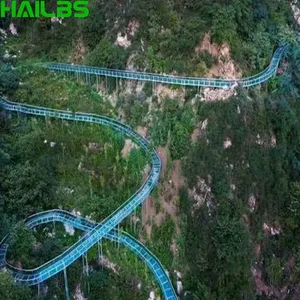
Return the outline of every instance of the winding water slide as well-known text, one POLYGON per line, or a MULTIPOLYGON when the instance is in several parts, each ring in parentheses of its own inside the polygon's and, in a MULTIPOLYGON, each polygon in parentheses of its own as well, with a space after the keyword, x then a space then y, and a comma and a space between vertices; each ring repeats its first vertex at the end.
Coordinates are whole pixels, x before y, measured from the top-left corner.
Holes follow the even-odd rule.
MULTIPOLYGON (((176 294, 170 281, 170 280, 160 262, 146 247, 130 235, 125 232, 120 232, 116 230, 113 230, 104 237, 107 239, 122 244, 131 250, 145 262, 154 275, 160 286, 166 299, 177 299, 176 294)), ((52 210, 39 213, 31 216, 25 220, 25 224, 28 228, 32 229, 40 225, 55 222, 57 222, 73 226, 75 228, 86 232, 87 233, 96 227, 98 224, 93 221, 71 213, 69 212, 56 209, 58 210, 52 210)), ((8 246, 9 238, 8 234, 2 242, 2 248, 0 248, 0 267, 6 267, 12 274, 16 281, 24 283, 28 285, 35 285, 45 281, 37 275, 36 269, 26 270, 17 268, 5 261, 5 258, 8 246)), ((40 266, 39 269, 44 266, 40 266)))
POLYGON ((28 285, 36 285, 46 280, 65 269, 76 260, 83 255, 100 240, 105 237, 120 242, 128 247, 147 263, 161 287, 164 295, 166 299, 178 299, 168 276, 156 257, 140 243, 130 236, 126 234, 115 233, 114 228, 136 209, 149 195, 157 183, 161 167, 161 162, 157 153, 152 149, 144 138, 131 128, 115 120, 102 116, 84 113, 73 113, 66 111, 52 109, 36 106, 16 103, 0 98, 0 105, 6 110, 32 115, 75 121, 79 121, 107 126, 126 135, 132 139, 138 146, 151 155, 152 161, 152 168, 148 177, 142 186, 121 206, 109 216, 100 223, 97 224, 85 219, 71 214, 65 211, 48 211, 34 215, 24 221, 31 228, 53 221, 57 221, 71 225, 79 229, 86 231, 86 233, 81 239, 60 255, 37 268, 29 270, 18 269, 10 265, 6 260, 6 254, 9 242, 9 234, 4 238, 0 244, 0 266, 6 266, 12 273, 18 282, 22 282, 28 285))
POLYGON ((261 72, 253 76, 240 79, 227 79, 207 78, 185 77, 177 76, 146 73, 122 70, 115 70, 111 69, 87 66, 79 65, 49 63, 45 65, 49 70, 78 73, 89 75, 103 76, 110 77, 133 80, 153 82, 154 83, 161 83, 193 87, 202 87, 223 88, 227 89, 237 85, 244 87, 251 87, 265 82, 275 75, 277 71, 279 63, 284 53, 288 47, 288 45, 281 45, 275 52, 268 67, 261 72))
MULTIPOLYGON (((70 225, 85 232, 85 235, 63 253, 35 269, 19 269, 9 264, 6 259, 6 255, 9 244, 10 234, 6 235, 0 243, 0 268, 6 267, 12 274, 16 281, 29 285, 36 285, 43 282, 62 271, 66 272, 66 268, 79 258, 85 255, 89 249, 98 243, 101 239, 106 238, 121 243, 130 249, 144 261, 152 271, 162 290, 164 297, 169 300, 177 299, 173 286, 165 270, 155 256, 139 242, 128 234, 116 231, 115 228, 128 216, 148 197, 158 181, 161 168, 161 161, 156 151, 152 149, 146 139, 128 126, 122 123, 104 116, 80 112, 74 113, 66 111, 12 102, 0 97, 0 106, 5 110, 30 115, 91 123, 107 126, 131 138, 137 145, 151 156, 152 162, 152 168, 145 182, 136 192, 115 211, 101 222, 97 223, 62 210, 52 210, 36 214, 26 219, 24 224, 31 228, 54 221, 70 225)), ((244 87, 249 87, 263 83, 276 74, 280 60, 287 47, 285 44, 276 50, 269 66, 262 72, 253 76, 242 79, 216 79, 183 77, 168 75, 153 74, 75 65, 49 63, 44 65, 48 70, 79 73, 89 75, 104 76, 134 80, 138 80, 187 86, 223 88, 231 88, 237 85, 244 87)))

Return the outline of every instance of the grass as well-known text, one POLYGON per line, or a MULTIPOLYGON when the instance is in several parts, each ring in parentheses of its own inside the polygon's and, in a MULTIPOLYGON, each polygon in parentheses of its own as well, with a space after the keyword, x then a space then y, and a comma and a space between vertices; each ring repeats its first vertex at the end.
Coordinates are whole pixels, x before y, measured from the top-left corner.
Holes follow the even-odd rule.
POLYGON ((57 109, 68 109, 74 112, 77 111, 101 114, 111 117, 116 117, 116 112, 109 102, 105 101, 102 96, 92 89, 90 86, 70 80, 62 74, 56 74, 40 67, 34 66, 29 67, 25 66, 19 68, 20 77, 21 83, 20 87, 14 95, 14 100, 24 103, 49 107, 57 109))

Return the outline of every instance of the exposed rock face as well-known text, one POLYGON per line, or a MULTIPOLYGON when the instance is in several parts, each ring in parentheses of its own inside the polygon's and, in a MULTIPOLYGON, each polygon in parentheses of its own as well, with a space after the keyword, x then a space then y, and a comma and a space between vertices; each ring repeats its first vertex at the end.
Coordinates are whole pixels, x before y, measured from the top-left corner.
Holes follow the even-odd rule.
POLYGON ((137 71, 137 67, 136 69, 135 64, 136 53, 134 51, 129 57, 126 64, 126 69, 129 70, 133 71, 137 71))
POLYGON ((255 199, 254 195, 251 195, 248 200, 248 207, 251 212, 253 212, 256 206, 256 197, 255 199))
POLYGON ((226 149, 231 147, 232 146, 232 142, 230 138, 227 138, 224 142, 224 148, 226 149))
MULTIPOLYGON (((252 267, 251 271, 258 294, 267 296, 268 299, 299 299, 299 294, 294 298, 295 297, 291 298, 289 296, 289 288, 288 286, 280 287, 273 285, 267 285, 263 279, 263 272, 258 268, 260 267, 252 267)), ((297 292, 297 287, 295 290, 296 293, 293 295, 296 295, 298 291, 297 292)))
POLYGON ((158 103, 161 103, 163 99, 167 98, 172 99, 180 100, 182 105, 184 104, 184 98, 185 92, 184 88, 177 88, 175 89, 163 84, 155 84, 154 88, 154 92, 158 99, 157 98, 158 103))
POLYGON ((116 42, 115 40, 115 45, 117 45, 125 49, 126 49, 131 46, 131 38, 134 36, 140 25, 138 21, 134 20, 133 20, 129 22, 127 28, 126 27, 125 33, 119 32, 117 35, 116 42))
POLYGON ((63 19, 56 17, 52 17, 51 20, 52 23, 58 23, 62 25, 62 21, 63 19))
POLYGON ((252 268, 251 273, 252 271, 252 275, 254 278, 255 283, 257 290, 261 296, 261 294, 269 295, 271 294, 271 290, 269 286, 266 285, 262 279, 262 274, 261 270, 254 268, 252 268))
POLYGON ((134 36, 140 26, 140 25, 139 21, 135 20, 131 20, 130 22, 129 20, 128 26, 128 28, 127 26, 130 35, 133 36, 134 36))
MULTIPOLYGON (((170 167, 168 167, 168 149, 160 147, 157 150, 162 162, 162 167, 161 178, 165 178, 164 179, 159 186, 159 198, 157 199, 150 196, 142 205, 142 225, 148 237, 151 238, 152 230, 153 225, 160 226, 167 216, 171 217, 175 225, 176 235, 180 235, 180 225, 178 205, 179 201, 179 192, 181 187, 185 185, 184 179, 181 174, 181 160, 176 160, 172 162, 170 167), (159 202, 159 207, 155 204, 159 202)), ((170 244, 170 248, 174 255, 175 255, 178 250, 177 240, 173 237, 170 244)))
POLYGON ((131 42, 128 38, 128 35, 127 34, 123 35, 122 34, 120 31, 117 36, 117 38, 115 42, 115 44, 121 47, 126 49, 131 46, 131 42))
POLYGON ((201 44, 196 47, 195 50, 196 53, 200 53, 204 51, 208 52, 210 54, 217 59, 217 64, 212 67, 206 75, 208 77, 220 77, 230 79, 240 78, 242 74, 236 70, 236 66, 235 62, 231 58, 230 49, 228 44, 217 45, 217 44, 211 42, 210 32, 204 35, 205 36, 201 44))
POLYGON ((91 152, 95 153, 99 153, 101 149, 100 145, 99 143, 91 142, 88 144, 88 150, 91 152))
POLYGON ((182 281, 178 280, 177 283, 177 294, 181 295, 179 294, 181 294, 183 290, 183 286, 182 281))
POLYGON ((191 138, 193 142, 195 142, 199 140, 205 133, 205 131, 207 127, 208 123, 208 119, 206 119, 203 121, 198 123, 195 128, 192 134, 191 133, 191 138))
POLYGON ((76 300, 86 300, 86 298, 85 298, 81 289, 79 285, 77 287, 76 285, 75 295, 74 293, 73 299, 76 300))
POLYGON ((297 4, 298 0, 295 0, 291 2, 291 6, 294 16, 294 18, 298 24, 299 26, 300 24, 300 9, 297 4))
MULTIPOLYGON (((227 44, 218 45, 211 42, 211 38, 210 33, 207 33, 204 38, 200 45, 195 48, 195 52, 200 53, 205 51, 217 59, 217 64, 213 65, 211 69, 207 72, 206 76, 207 78, 218 77, 229 79, 233 79, 240 78, 242 74, 238 71, 235 62, 231 58, 229 45, 227 44)), ((207 88, 203 89, 203 101, 213 101, 224 100, 236 94, 235 87, 231 89, 219 89, 207 88)))
POLYGON ((126 139, 125 142, 125 144, 121 152, 122 158, 126 158, 130 154, 131 150, 135 148, 136 150, 138 147, 132 140, 128 139, 126 139))
POLYGON ((261 134, 257 134, 256 139, 256 143, 259 145, 263 145, 264 142, 263 141, 260 135, 261 134))
POLYGON ((208 119, 206 119, 202 122, 201 129, 203 131, 205 131, 207 127, 208 123, 208 119))
POLYGON ((177 279, 176 284, 176 286, 177 294, 180 295, 182 294, 183 290, 182 276, 181 272, 174 270, 174 271, 176 274, 177 279))
POLYGON ((188 194, 190 198, 194 200, 194 202, 192 210, 193 213, 198 209, 206 202, 209 207, 213 196, 211 192, 211 188, 204 182, 206 181, 198 177, 198 182, 196 186, 191 189, 188 189, 188 194))
POLYGON ((198 53, 205 51, 206 51, 210 54, 215 57, 217 57, 219 54, 218 46, 211 43, 211 39, 210 32, 208 33, 206 33, 203 40, 200 45, 199 45, 195 48, 195 52, 198 53))
POLYGON ((155 300, 156 299, 155 294, 155 292, 153 291, 151 291, 149 296, 148 300, 155 300))
POLYGON ((275 224, 274 226, 264 223, 263 226, 263 232, 267 235, 275 236, 276 235, 280 235, 281 231, 281 228, 279 224, 275 224))
POLYGON ((85 47, 83 42, 82 37, 79 37, 76 42, 75 46, 73 47, 71 56, 69 58, 70 62, 77 64, 82 63, 87 53, 87 51, 86 47, 85 47))
POLYGON ((66 224, 64 224, 65 230, 70 236, 73 236, 75 234, 75 230, 73 226, 66 224))
POLYGON ((236 95, 236 91, 232 89, 218 89, 208 88, 204 88, 203 93, 203 99, 201 100, 208 101, 216 101, 225 100, 231 97, 232 96, 236 95))
POLYGON ((17 34, 17 29, 15 25, 12 23, 9 25, 9 30, 12 35, 17 35, 18 33, 17 34))
POLYGON ((104 267, 108 268, 114 272, 114 273, 118 274, 118 265, 113 263, 107 258, 103 256, 98 261, 98 263, 101 265, 106 266, 104 267))
POLYGON ((136 130, 139 134, 145 138, 147 137, 148 128, 144 126, 145 127, 141 126, 138 126, 136 130))
POLYGON ((271 146, 274 147, 277 145, 277 140, 275 135, 273 134, 272 133, 271 140, 271 146))

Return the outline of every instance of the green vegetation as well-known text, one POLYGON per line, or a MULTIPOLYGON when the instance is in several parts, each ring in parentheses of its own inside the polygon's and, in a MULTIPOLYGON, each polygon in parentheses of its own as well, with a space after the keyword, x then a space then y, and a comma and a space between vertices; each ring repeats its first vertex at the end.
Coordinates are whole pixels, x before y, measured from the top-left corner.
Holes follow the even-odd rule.
POLYGON ((153 141, 156 146, 160 145, 164 146, 170 142, 170 148, 172 159, 179 159, 183 157, 186 153, 189 148, 190 144, 190 138, 189 136, 193 129, 195 125, 195 119, 193 111, 191 105, 186 104, 184 108, 180 107, 179 101, 174 101, 170 99, 164 99, 163 106, 161 110, 157 110, 153 115, 154 120, 153 125, 151 129, 151 137, 153 141))
POLYGON ((94 300, 98 300, 104 295, 110 299, 116 300, 121 299, 128 300, 134 297, 138 299, 139 295, 136 290, 134 285, 135 283, 133 279, 129 280, 124 277, 122 279, 117 275, 104 269, 105 270, 99 270, 93 273, 89 278, 89 283, 91 292, 89 298, 89 299, 94 300))
POLYGON ((62 75, 54 76, 43 68, 24 66, 26 67, 21 67, 19 71, 22 84, 18 90, 17 89, 11 98, 23 103, 39 105, 59 109, 67 109, 74 112, 76 111, 91 112, 108 116, 114 117, 115 113, 109 102, 103 100, 103 97, 101 96, 88 86, 74 80, 70 80, 62 75))
POLYGON ((106 67, 116 69, 121 69, 125 68, 125 54, 122 49, 114 45, 107 39, 103 39, 89 55, 88 54, 87 60, 87 64, 90 65, 95 66, 106 67))
MULTIPOLYGON (((9 231, 12 224, 37 212, 59 207, 64 209, 80 211, 84 215, 93 215, 93 219, 100 221, 120 206, 140 186, 142 179, 142 170, 149 159, 138 149, 132 149, 125 158, 121 153, 124 146, 124 137, 108 128, 87 124, 62 121, 51 119, 29 118, 25 116, 12 114, 1 111, 1 130, 0 134, 1 152, 0 188, 1 192, 0 202, 1 238, 9 231)), ((27 103, 38 104, 63 109, 80 110, 115 115, 113 108, 103 101, 101 97, 90 88, 70 81, 63 77, 54 77, 41 69, 25 70, 20 70, 20 77, 23 83, 17 90, 10 90, 11 98, 16 98, 27 103), (36 94, 31 93, 36 90, 36 94)), ((20 264, 27 269, 39 266, 58 255, 64 250, 77 241, 80 234, 76 233, 74 237, 66 237, 64 227, 57 225, 55 229, 48 226, 39 229, 34 234, 20 223, 12 228, 12 238, 7 259, 15 265, 20 264)), ((70 284, 73 292, 81 279, 80 262, 76 262, 68 271, 70 284)), ((56 281, 63 285, 63 278, 59 277, 48 280, 47 284, 51 290, 50 294, 63 298, 65 294, 59 290, 56 281)), ((120 286, 116 283, 122 293, 130 283, 126 281, 120 286)), ((114 275, 120 282, 129 275, 125 272, 118 276, 114 275)))
POLYGON ((293 81, 294 75, 299 69, 299 65, 291 63, 286 75, 276 82, 277 88, 270 97, 268 85, 262 92, 252 91, 250 102, 247 94, 242 90, 236 98, 224 103, 198 104, 198 119, 208 121, 208 126, 202 138, 194 144, 185 161, 185 175, 191 188, 197 184, 197 176, 204 179, 212 178, 211 186, 214 197, 210 206, 204 206, 191 215, 193 201, 184 190, 181 195, 181 211, 186 219, 184 247, 186 258, 189 262, 189 269, 186 284, 189 290, 199 297, 207 294, 207 299, 237 299, 253 297, 255 295, 250 267, 255 262, 263 262, 264 274, 262 278, 268 285, 283 286, 295 280, 295 271, 291 271, 289 276, 281 270, 292 257, 298 257, 299 242, 298 227, 299 178, 298 171, 298 150, 300 138, 298 126, 299 104, 295 97, 298 92, 298 83, 293 81), (279 235, 264 231, 264 223, 279 230, 279 235), (251 213, 248 199, 255 194, 256 203, 251 213), (228 137, 233 145, 226 149, 223 144, 228 137), (254 255, 254 251, 259 246, 261 254, 254 255), (276 142, 272 141, 272 135, 276 142))
MULTIPOLYGON (((192 74, 203 75, 212 65, 216 61, 205 51, 196 54, 195 47, 200 44, 205 33, 211 32, 212 42, 229 44, 234 58, 242 68, 244 73, 260 70, 268 63, 274 47, 280 43, 288 41, 293 43, 297 40, 293 34, 294 24, 289 3, 287 1, 257 0, 244 0, 215 1, 205 0, 201 1, 187 0, 180 4, 174 0, 166 2, 155 0, 150 2, 146 0, 116 1, 111 2, 99 1, 90 3, 90 16, 86 19, 66 18, 61 23, 48 20, 15 20, 21 35, 16 46, 16 37, 9 42, 10 49, 15 55, 20 50, 24 58, 39 58, 50 61, 55 60, 64 61, 73 60, 106 67, 125 68, 129 55, 134 54, 134 64, 143 70, 170 73, 174 71, 181 74, 192 74), (126 50, 114 44, 118 33, 126 34, 131 44, 126 50), (86 60, 77 57, 75 48, 79 45, 83 41, 85 52, 89 53, 86 60), (132 26, 138 26, 137 32, 132 34, 132 26)), ((55 0, 46 1, 51 8, 56 6, 55 0)), ((9 19, 4 25, 9 24, 9 19)))
POLYGON ((31 300, 32 298, 32 294, 29 288, 27 287, 22 286, 18 285, 16 286, 13 279, 8 273, 2 272, 0 274, 0 289, 1 297, 3 297, 3 299, 12 300, 31 300))
POLYGON ((10 93, 17 89, 19 85, 19 80, 18 76, 9 66, 5 65, 3 65, 0 70, 0 94, 5 94, 10 93))
POLYGON ((151 235, 152 241, 152 245, 150 246, 150 250, 152 247, 152 251, 156 253, 156 254, 163 266, 165 266, 170 269, 172 265, 173 259, 173 255, 171 251, 170 246, 172 242, 172 238, 174 235, 175 231, 175 227, 174 223, 171 218, 172 217, 168 217, 163 223, 160 227, 154 226, 152 236, 151 235))

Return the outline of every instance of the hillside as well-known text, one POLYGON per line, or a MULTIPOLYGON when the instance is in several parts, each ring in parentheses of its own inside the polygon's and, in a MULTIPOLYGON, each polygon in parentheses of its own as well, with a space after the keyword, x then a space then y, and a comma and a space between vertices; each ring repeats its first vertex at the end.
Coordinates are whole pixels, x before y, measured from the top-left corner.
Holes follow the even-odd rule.
MULTIPOLYGON (((98 1, 89 2, 90 13, 87 19, 1 19, 1 48, 0 92, 3 96, 17 102, 104 115, 125 122, 148 140, 161 158, 162 170, 158 185, 143 205, 119 226, 141 241, 157 257, 168 272, 180 299, 300 299, 300 293, 300 148, 300 40, 299 27, 300 3, 281 0, 182 0, 158 1, 138 0, 98 1), (237 87, 230 89, 196 88, 102 77, 91 77, 46 70, 36 62, 58 62, 177 75, 213 78, 240 78, 256 74, 267 67, 275 50, 284 43, 290 44, 276 75, 266 83, 249 88, 237 87)), ((98 222, 104 219, 134 193, 149 173, 149 158, 133 142, 109 129, 94 125, 27 117, 0 110, 0 240, 11 229, 14 237, 8 259, 16 265, 31 268, 41 265, 72 245, 81 234, 77 230, 68 236, 63 226, 45 226, 32 233, 20 221, 36 212, 59 208, 79 213, 98 222)), ((83 295, 88 299, 159 299, 163 294, 148 268, 127 249, 110 242, 103 242, 103 259, 97 260, 97 246, 88 251, 87 259, 92 270, 89 276, 82 275, 81 260, 71 265, 69 273, 70 291, 77 300, 83 295)), ((8 274, 0 271, 0 294, 9 299, 37 299, 36 289, 15 286, 8 274)), ((42 299, 64 299, 63 276, 57 275, 45 282, 40 295, 42 299)), ((47 1, 49 11, 55 7, 56 1, 47 1)))

